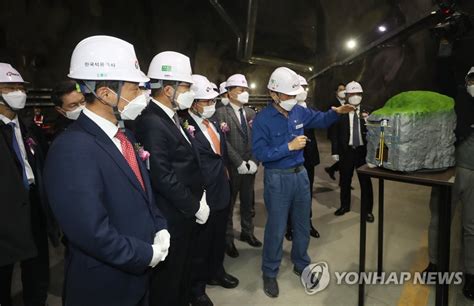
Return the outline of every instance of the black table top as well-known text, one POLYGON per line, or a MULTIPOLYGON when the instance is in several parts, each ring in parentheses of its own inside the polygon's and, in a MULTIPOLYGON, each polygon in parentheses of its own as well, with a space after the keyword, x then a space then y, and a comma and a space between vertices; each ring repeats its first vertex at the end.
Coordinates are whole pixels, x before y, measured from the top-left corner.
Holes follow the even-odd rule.
POLYGON ((358 173, 370 176, 376 178, 421 185, 432 186, 451 186, 454 184, 455 176, 455 169, 454 167, 444 170, 437 172, 414 172, 410 173, 398 172, 385 169, 377 167, 375 168, 369 168, 368 165, 364 165, 357 169, 358 173))

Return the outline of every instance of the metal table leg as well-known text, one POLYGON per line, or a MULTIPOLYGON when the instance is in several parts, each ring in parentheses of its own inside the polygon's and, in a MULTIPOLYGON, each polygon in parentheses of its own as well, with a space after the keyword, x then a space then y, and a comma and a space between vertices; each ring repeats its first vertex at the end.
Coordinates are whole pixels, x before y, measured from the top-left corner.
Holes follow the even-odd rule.
POLYGON ((382 273, 383 269, 383 247, 384 247, 383 243, 384 237, 383 238, 384 232, 384 181, 383 179, 379 179, 379 195, 378 199, 379 205, 378 236, 378 273, 379 277, 382 273))
MULTIPOLYGON (((450 235, 451 213, 451 187, 447 186, 442 186, 440 200, 438 203, 439 207, 438 252, 438 272, 445 273, 449 273, 450 244, 450 235)), ((448 297, 449 285, 445 284, 439 284, 439 277, 436 287, 436 306, 448 306, 448 297)))
MULTIPOLYGON (((359 258, 359 277, 361 277, 362 273, 365 272, 366 240, 366 232, 367 206, 365 201, 361 202, 360 223, 360 244, 359 251, 360 249, 359 258)), ((359 285, 359 295, 358 306, 364 306, 365 289, 365 285, 362 281, 359 285)))

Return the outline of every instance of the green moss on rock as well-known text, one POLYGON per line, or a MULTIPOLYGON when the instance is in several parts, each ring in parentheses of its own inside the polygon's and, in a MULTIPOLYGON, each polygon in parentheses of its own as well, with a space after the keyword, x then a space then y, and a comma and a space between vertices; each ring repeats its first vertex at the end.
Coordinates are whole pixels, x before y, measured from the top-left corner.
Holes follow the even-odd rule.
POLYGON ((399 114, 425 114, 437 112, 443 112, 452 111, 454 107, 454 100, 447 96, 438 93, 427 91, 408 91, 396 95, 388 100, 384 107, 373 112, 372 115, 389 116, 399 114))

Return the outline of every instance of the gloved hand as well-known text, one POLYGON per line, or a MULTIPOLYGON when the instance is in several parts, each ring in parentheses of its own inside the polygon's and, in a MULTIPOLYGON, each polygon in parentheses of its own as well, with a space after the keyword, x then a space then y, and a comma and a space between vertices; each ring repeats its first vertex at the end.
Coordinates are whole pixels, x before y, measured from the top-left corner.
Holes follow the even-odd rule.
POLYGON ((242 175, 247 174, 248 174, 249 170, 247 166, 247 162, 243 161, 241 165, 237 168, 238 173, 242 175))
POLYGON ((156 233, 154 240, 154 244, 160 246, 163 252, 163 255, 161 261, 164 261, 166 258, 167 257, 170 245, 170 236, 169 232, 165 229, 156 233))
POLYGON ((210 209, 207 203, 206 198, 206 191, 204 191, 203 195, 200 201, 200 207, 198 211, 197 211, 195 215, 196 217, 196 222, 199 224, 204 224, 206 223, 210 213, 210 209))
POLYGON ((170 235, 168 231, 166 230, 162 230, 155 234, 154 241, 152 247, 153 251, 153 255, 151 261, 149 265, 150 266, 154 268, 159 262, 164 261, 168 254, 168 250, 170 245, 170 235))
POLYGON ((257 172, 258 168, 257 164, 254 161, 250 160, 247 162, 249 166, 248 174, 255 174, 257 172))
POLYGON ((339 162, 339 155, 332 155, 332 159, 337 162, 338 160, 339 162))

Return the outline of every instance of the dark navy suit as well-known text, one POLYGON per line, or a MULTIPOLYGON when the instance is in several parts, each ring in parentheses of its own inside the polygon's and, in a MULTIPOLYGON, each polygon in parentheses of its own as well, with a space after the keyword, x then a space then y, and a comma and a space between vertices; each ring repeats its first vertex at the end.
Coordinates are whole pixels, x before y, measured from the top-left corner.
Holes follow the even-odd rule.
POLYGON ((225 137, 216 121, 209 120, 216 130, 220 138, 220 149, 221 155, 217 154, 212 148, 210 143, 196 122, 187 111, 183 116, 183 120, 188 120, 189 125, 195 126, 194 143, 199 153, 201 171, 203 175, 207 203, 210 208, 210 214, 206 224, 200 225, 196 240, 199 247, 195 249, 193 257, 192 296, 196 298, 205 294, 206 283, 213 279, 219 279, 224 275, 225 271, 223 265, 225 250, 227 220, 229 213, 231 191, 229 177, 227 167, 228 163, 225 137))
MULTIPOLYGON (((81 114, 77 121, 73 124, 55 140, 50 150, 46 163, 45 176, 47 192, 51 207, 68 241, 68 250, 66 255, 64 293, 67 306, 108 306, 134 306, 144 299, 149 287, 149 265, 153 254, 152 245, 155 233, 166 227, 166 222, 155 204, 149 177, 142 161, 138 160, 146 191, 145 192, 122 154, 102 129, 85 115, 81 114)), ((127 132, 127 136, 131 143, 135 143, 133 136, 127 132)))

